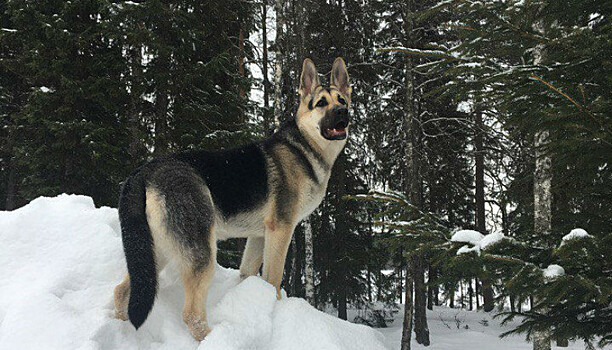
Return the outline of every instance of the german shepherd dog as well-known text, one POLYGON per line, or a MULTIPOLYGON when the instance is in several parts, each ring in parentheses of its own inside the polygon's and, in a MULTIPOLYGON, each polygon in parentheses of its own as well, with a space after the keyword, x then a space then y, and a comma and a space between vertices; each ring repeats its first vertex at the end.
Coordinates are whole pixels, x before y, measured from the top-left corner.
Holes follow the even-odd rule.
POLYGON ((287 250, 295 227, 317 207, 324 197, 333 164, 345 145, 347 136, 351 95, 348 73, 344 61, 339 56, 333 63, 329 88, 322 87, 314 63, 309 59, 304 60, 299 86, 300 102, 295 118, 279 128, 277 132, 265 140, 238 148, 216 152, 199 151, 177 153, 152 160, 134 171, 123 185, 119 205, 119 215, 128 273, 114 291, 115 317, 124 320, 129 319, 137 329, 143 324, 153 306, 157 288, 157 275, 169 260, 176 262, 180 267, 185 293, 183 319, 194 338, 200 342, 210 331, 205 307, 208 289, 213 276, 216 259, 216 240, 237 237, 248 237, 240 268, 242 279, 257 274, 263 262, 262 277, 276 288, 278 299, 287 250))

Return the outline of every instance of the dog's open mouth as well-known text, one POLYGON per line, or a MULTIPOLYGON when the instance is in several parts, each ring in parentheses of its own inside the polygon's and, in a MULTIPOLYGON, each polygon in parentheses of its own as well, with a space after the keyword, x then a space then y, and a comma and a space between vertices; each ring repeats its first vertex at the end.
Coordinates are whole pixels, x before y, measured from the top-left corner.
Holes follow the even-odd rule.
POLYGON ((328 128, 323 130, 323 135, 326 139, 331 140, 341 140, 346 138, 346 131, 347 123, 343 121, 341 121, 334 126, 334 128, 328 128))

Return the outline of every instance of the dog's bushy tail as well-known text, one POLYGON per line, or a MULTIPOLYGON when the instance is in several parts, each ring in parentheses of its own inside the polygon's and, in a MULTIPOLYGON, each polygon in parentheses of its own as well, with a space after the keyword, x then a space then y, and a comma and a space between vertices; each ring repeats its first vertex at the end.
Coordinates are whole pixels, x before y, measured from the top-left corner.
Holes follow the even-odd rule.
POLYGON ((127 263, 127 267, 130 278, 130 292, 128 308, 128 318, 137 330, 145 321, 153 306, 157 289, 157 275, 154 251, 153 240, 146 217, 146 196, 145 181, 141 173, 137 172, 128 178, 122 189, 119 207, 119 215, 121 226, 123 245, 127 263))

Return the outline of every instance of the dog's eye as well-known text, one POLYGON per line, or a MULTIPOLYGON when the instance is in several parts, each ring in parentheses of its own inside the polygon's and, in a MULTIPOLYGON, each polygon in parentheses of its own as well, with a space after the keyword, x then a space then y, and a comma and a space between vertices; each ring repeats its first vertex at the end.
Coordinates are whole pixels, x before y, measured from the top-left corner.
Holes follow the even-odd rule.
POLYGON ((328 103, 325 98, 322 98, 317 102, 316 107, 324 107, 329 104, 328 103))
POLYGON ((338 99, 337 99, 340 104, 346 105, 346 102, 342 97, 338 96, 338 99))

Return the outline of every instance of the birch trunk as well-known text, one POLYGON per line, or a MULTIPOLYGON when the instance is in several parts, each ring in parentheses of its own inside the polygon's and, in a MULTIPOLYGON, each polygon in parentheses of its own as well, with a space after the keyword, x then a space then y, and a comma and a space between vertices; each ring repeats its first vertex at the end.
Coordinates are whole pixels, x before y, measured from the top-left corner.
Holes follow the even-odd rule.
POLYGON ((304 229, 305 253, 305 264, 304 268, 305 278, 305 298, 311 305, 315 305, 314 294, 314 270, 313 249, 313 245, 312 226, 309 218, 306 218, 303 222, 304 229))
POLYGON ((275 56, 274 86, 274 120, 275 128, 279 127, 282 116, 282 84, 283 54, 283 37, 284 17, 283 10, 284 0, 275 0, 276 22, 275 56))
MULTIPOLYGON (((536 132, 534 136, 535 158, 534 183, 534 234, 540 237, 544 237, 550 235, 552 228, 552 194, 551 190, 552 176, 552 159, 545 151, 544 146, 549 142, 549 130, 543 129, 536 132)), ((542 330, 534 332, 533 339, 533 350, 551 350, 550 334, 550 330, 542 330)), ((543 44, 540 44, 535 47, 533 65, 539 65, 544 61, 545 48, 543 44)), ((534 30, 543 34, 544 32, 544 25, 541 19, 534 24, 534 30)), ((532 309, 535 301, 532 299, 532 309)))
MULTIPOLYGON (((550 156, 546 154, 543 148, 547 143, 549 138, 549 134, 548 130, 541 130, 536 133, 534 139, 535 152, 536 156, 535 162, 534 181, 534 234, 543 237, 549 235, 552 229, 552 210, 551 206, 552 202, 551 186, 552 178, 552 161, 550 156)), ((533 350, 551 350, 550 337, 550 330, 534 331, 533 340, 533 350)))
POLYGON ((269 93, 270 83, 268 79, 268 53, 267 30, 267 0, 262 1, 261 26, 262 24, 262 47, 263 45, 262 54, 263 91, 264 108, 263 108, 264 136, 271 136, 272 130, 270 121, 269 98, 269 93))

